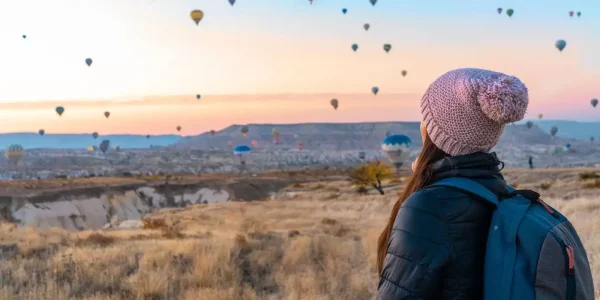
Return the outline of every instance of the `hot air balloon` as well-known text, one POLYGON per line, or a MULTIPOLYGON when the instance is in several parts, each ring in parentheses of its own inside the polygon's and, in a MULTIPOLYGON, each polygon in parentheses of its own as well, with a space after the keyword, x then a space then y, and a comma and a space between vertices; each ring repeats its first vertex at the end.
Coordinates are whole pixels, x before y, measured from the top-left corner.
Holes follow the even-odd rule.
POLYGON ((330 102, 330 104, 336 111, 337 109, 339 105, 339 104, 338 100, 334 98, 335 99, 331 99, 330 102))
POLYGON ((94 146, 89 146, 86 148, 88 152, 92 152, 96 150, 96 147, 94 146))
POLYGON ((360 151, 359 154, 359 159, 364 161, 366 157, 366 153, 364 151, 360 151))
POLYGON ((570 149, 571 148, 571 144, 569 143, 568 143, 565 145, 567 149, 570 149))
POLYGON ((149 139, 150 137, 150 135, 146 135, 146 138, 149 139))
POLYGON ((88 66, 89 68, 93 62, 91 58, 86 58, 85 62, 88 66))
POLYGON ((389 54, 389 50, 390 51, 392 46, 390 45, 392 44, 384 44, 383 48, 387 54, 388 52, 389 54))
POLYGON ((346 14, 347 13, 347 9, 345 8, 342 9, 343 14, 346 14))
POLYGON ((375 95, 377 95, 379 91, 379 88, 375 86, 373 87, 372 88, 372 93, 375 95))
POLYGON ((105 113, 104 111, 104 116, 107 118, 109 118, 110 114, 110 112, 106 111, 105 113))
POLYGON ((354 52, 356 52, 358 48, 358 45, 356 44, 352 44, 352 46, 351 47, 354 52))
POLYGON ((506 12, 509 17, 513 17, 512 16, 514 12, 514 10, 512 9, 507 9, 506 12))
POLYGON ((192 12, 191 10, 190 16, 194 22, 195 22, 197 26, 199 23, 203 18, 204 14, 202 10, 193 10, 192 12))
POLYGON ((543 117, 543 114, 541 113, 540 112, 537 116, 539 120, 540 118, 540 121, 543 117))
POLYGON ((120 152, 120 146, 116 145, 116 147, 115 145, 113 149, 118 152, 119 150, 120 152))
POLYGON ((201 96, 200 94, 197 94, 196 97, 198 100, 202 97, 201 96))
POLYGON ((526 123, 526 127, 529 129, 531 129, 533 126, 534 125, 532 121, 527 121, 526 123))
POLYGON ((502 8, 497 8, 498 15, 499 14, 501 14, 503 10, 502 8))
POLYGON ((234 148, 234 155, 240 159, 240 163, 243 164, 245 164, 246 160, 246 158, 249 154, 251 152, 251 148, 249 146, 245 145, 239 145, 234 148))
POLYGON ((63 114, 65 110, 62 106, 57 106, 55 110, 58 115, 61 116, 63 115, 61 114, 63 114))
POLYGON ((590 141, 593 143, 595 139, 593 136, 591 138, 590 136, 590 141))
POLYGON ((45 130, 44 129, 40 129, 38 132, 40 136, 43 136, 45 134, 45 130))
POLYGON ((246 126, 243 126, 240 131, 242 131, 240 132, 244 135, 242 136, 246 136, 249 130, 250 129, 246 126))
POLYGON ((313 3, 313 0, 309 0, 309 2, 312 6, 313 3))
POLYGON ((110 141, 108 140, 104 140, 100 143, 99 148, 102 152, 103 153, 104 153, 108 150, 110 145, 110 141))
POLYGON ((566 47, 567 43, 566 41, 561 39, 562 40, 557 40, 555 43, 555 47, 560 51, 562 52, 565 47, 566 47))
POLYGON ((365 23, 363 26, 363 27, 367 32, 369 30, 370 26, 370 24, 369 23, 365 23))
POLYGON ((15 144, 11 145, 5 149, 5 154, 6 158, 16 166, 21 159, 24 155, 24 148, 20 145, 15 144))
POLYGON ((303 150, 304 148, 304 143, 302 142, 298 142, 297 145, 297 149, 299 150, 303 150))
POLYGON ((388 158, 392 164, 399 169, 408 158, 410 154, 409 150, 411 145, 411 141, 408 136, 399 134, 400 135, 391 135, 385 138, 381 144, 381 148, 388 158))
POLYGON ((574 13, 573 11, 569 11, 569 16, 572 17, 573 17, 574 13))
POLYGON ((210 130, 210 135, 213 136, 217 133, 216 132, 215 130, 210 130))
POLYGON ((26 35, 22 35, 22 38, 25 39, 28 37, 26 35))
POLYGON ((279 145, 280 141, 280 137, 279 139, 280 134, 279 130, 278 130, 274 128, 272 130, 273 139, 273 143, 276 145, 279 145))
POLYGON ((401 73, 404 78, 407 74, 407 71, 406 70, 402 70, 401 73))
POLYGON ((377 2, 377 0, 369 0, 372 5, 374 6, 377 2))
POLYGON ((235 4, 236 0, 228 0, 231 6, 233 6, 235 4))
POLYGON ((98 139, 96 138, 100 135, 96 132, 93 132, 92 135, 93 138, 96 139, 98 139))
POLYGON ((590 100, 591 105, 595 108, 596 107, 598 103, 598 99, 595 98, 590 100))
POLYGON ((554 137, 558 131, 558 128, 556 126, 552 126, 550 130, 550 133, 552 137, 554 137))
POLYGON ((581 12, 577 12, 577 16, 580 17, 581 16, 581 12))

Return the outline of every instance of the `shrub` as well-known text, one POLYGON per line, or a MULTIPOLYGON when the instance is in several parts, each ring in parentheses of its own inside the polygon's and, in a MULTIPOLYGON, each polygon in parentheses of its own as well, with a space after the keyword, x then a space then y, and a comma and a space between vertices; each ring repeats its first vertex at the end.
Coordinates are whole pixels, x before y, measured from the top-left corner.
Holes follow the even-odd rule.
POLYGON ((597 179, 592 182, 585 183, 583 186, 584 189, 593 189, 600 188, 600 179, 597 179))
POLYGON ((598 179, 600 179, 600 175, 594 172, 583 172, 579 174, 580 181, 581 180, 598 179))
POLYGON ((540 185, 540 189, 544 190, 548 190, 552 185, 551 183, 543 183, 540 185))

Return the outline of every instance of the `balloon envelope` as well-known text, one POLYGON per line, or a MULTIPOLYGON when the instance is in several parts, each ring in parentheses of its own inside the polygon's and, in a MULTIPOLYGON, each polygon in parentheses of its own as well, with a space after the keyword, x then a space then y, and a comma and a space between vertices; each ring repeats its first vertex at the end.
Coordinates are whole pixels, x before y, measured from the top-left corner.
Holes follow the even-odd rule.
POLYGON ((596 107, 598 103, 598 99, 594 99, 596 98, 592 99, 591 98, 590 102, 593 107, 596 107))
POLYGON ((555 136, 558 131, 558 128, 556 126, 552 126, 554 127, 551 127, 550 132, 551 136, 555 136))
POLYGON ((22 35, 23 39, 26 39, 27 36, 26 35, 22 35))
POLYGON ((345 8, 342 9, 343 14, 346 14, 347 13, 347 9, 345 8))
POLYGON ((85 61, 89 68, 89 65, 90 67, 93 62, 91 58, 87 58, 85 61))
POLYGON ((204 14, 202 10, 193 10, 190 14, 190 16, 194 22, 195 22, 197 26, 199 23, 203 18, 204 14))
POLYGON ((377 2, 377 0, 369 0, 372 5, 374 6, 377 2))
POLYGON ((530 129, 531 128, 532 128, 534 124, 533 123, 532 121, 527 121, 526 123, 526 127, 530 129))
POLYGON ((581 16, 581 12, 577 12, 577 16, 580 17, 581 16))
POLYGON ((370 26, 370 24, 369 23, 365 23, 363 26, 363 27, 367 32, 369 30, 370 26))
POLYGON ((375 95, 377 95, 378 91, 379 93, 379 88, 377 87, 372 87, 372 93, 375 95))
POLYGON ((387 53, 390 51, 392 46, 390 45, 392 44, 384 44, 383 48, 386 52, 387 53))
POLYGON ((110 141, 108 140, 104 140, 100 143, 99 148, 104 154, 107 150, 108 150, 110 145, 110 141))
POLYGON ((234 149, 233 153, 237 158, 238 156, 240 160, 243 164, 245 161, 245 157, 251 152, 251 148, 249 146, 245 145, 237 145, 234 149))
POLYGON ((499 14, 501 14, 503 9, 501 8, 497 8, 498 15, 499 14))
POLYGON ((569 16, 572 17, 573 17, 574 13, 573 11, 569 11, 569 16))
POLYGON ((62 106, 57 106, 55 110, 58 115, 61 116, 63 115, 61 114, 63 114, 65 110, 62 106))
POLYGON ((236 0, 228 0, 231 5, 233 6, 235 4, 236 0))
POLYGON ((181 126, 177 126, 176 129, 177 131, 181 131, 182 127, 181 126))
POLYGON ((110 114, 110 112, 106 111, 105 113, 104 111, 104 116, 107 118, 109 118, 110 114))
POLYGON ((10 161, 16 166, 20 160, 24 155, 24 148, 20 145, 16 144, 12 144, 14 145, 11 145, 5 149, 5 154, 6 158, 10 161))
POLYGON ((202 97, 201 96, 200 94, 197 94, 196 97, 198 100, 202 97))
POLYGON ((557 40, 555 43, 555 47, 560 51, 562 52, 565 47, 566 47, 567 43, 566 41, 561 39, 562 40, 557 40))
POLYGON ((45 130, 41 129, 38 131, 39 135, 43 136, 45 134, 45 130))
POLYGON ((399 168, 408 158, 410 154, 409 150, 412 143, 410 138, 405 135, 399 134, 397 135, 391 135, 387 137, 383 140, 381 144, 381 148, 388 158, 392 164, 399 168))
POLYGON ((507 9, 507 10, 506 12, 509 17, 513 17, 512 16, 514 12, 514 10, 512 9, 507 9))
POLYGON ((97 132, 93 132, 92 135, 92 136, 95 140, 99 135, 97 132))
POLYGON ((402 74, 403 77, 407 75, 407 71, 406 70, 402 70, 401 74, 402 74))
POLYGON ((354 44, 351 46, 352 50, 356 52, 358 48, 358 45, 356 44, 354 44))
POLYGON ((337 109, 339 105, 339 101, 336 99, 332 99, 330 100, 330 104, 334 109, 338 110, 337 109))

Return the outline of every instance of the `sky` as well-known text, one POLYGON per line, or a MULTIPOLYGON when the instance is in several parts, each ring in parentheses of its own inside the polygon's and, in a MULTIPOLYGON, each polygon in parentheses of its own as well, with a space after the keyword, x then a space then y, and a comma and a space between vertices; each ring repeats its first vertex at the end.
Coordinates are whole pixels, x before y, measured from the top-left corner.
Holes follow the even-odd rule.
POLYGON ((591 109, 590 99, 600 97, 600 1, 560 0, 499 1, 477 0, 379 0, 374 7, 366 0, 315 0, 311 6, 307 0, 238 0, 233 7, 225 0, 20 0, 0 2, 0 132, 35 132, 43 127, 47 133, 88 132, 158 134, 175 133, 175 127, 180 124, 189 135, 234 124, 253 123, 397 121, 420 120, 419 100, 429 84, 445 72, 462 66, 491 69, 519 77, 530 89, 529 119, 542 112, 546 118, 600 122, 599 109, 591 109), (201 9, 206 14, 198 26, 189 17, 190 10, 201 9), (553 46, 557 39, 565 39, 568 47, 561 53, 553 46), (512 17, 497 14, 498 7, 515 9, 512 17), (341 101, 338 111, 328 106, 331 97, 341 101), (53 112, 56 105, 65 106, 63 118, 53 112), (583 12, 580 18, 567 16, 570 10, 583 12), (369 93, 372 86, 381 88, 377 97, 369 93), (393 46, 388 54, 382 49, 385 42, 393 46), (107 109, 113 114, 107 121, 102 114, 107 109), (87 57, 94 59, 91 68, 84 63, 87 57), (350 50, 353 43, 360 45, 357 53, 350 50), (372 25, 367 32, 363 28, 364 22, 372 25), (409 73, 406 77, 400 76, 403 69, 409 73))

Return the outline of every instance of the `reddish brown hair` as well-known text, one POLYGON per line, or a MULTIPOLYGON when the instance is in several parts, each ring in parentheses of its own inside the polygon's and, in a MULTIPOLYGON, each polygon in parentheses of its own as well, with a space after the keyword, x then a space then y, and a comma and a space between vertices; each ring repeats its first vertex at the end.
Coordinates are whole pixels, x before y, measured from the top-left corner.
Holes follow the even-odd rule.
POLYGON ((384 262, 387 252, 388 244, 395 220, 400 208, 406 199, 412 194, 423 187, 429 184, 431 179, 431 175, 429 168, 432 164, 448 156, 445 152, 437 147, 431 140, 426 134, 423 143, 423 148, 418 157, 418 162, 413 173, 410 177, 406 186, 396 203, 394 205, 387 223, 378 240, 377 268, 380 275, 382 272, 384 262))

